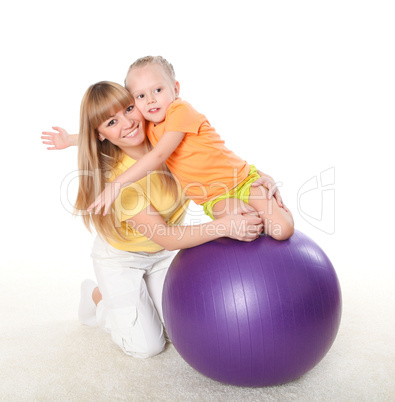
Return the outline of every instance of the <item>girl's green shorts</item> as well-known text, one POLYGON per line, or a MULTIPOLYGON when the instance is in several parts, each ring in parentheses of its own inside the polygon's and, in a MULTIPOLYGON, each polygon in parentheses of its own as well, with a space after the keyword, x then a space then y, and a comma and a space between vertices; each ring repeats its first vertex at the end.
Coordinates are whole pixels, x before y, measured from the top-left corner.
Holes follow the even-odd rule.
POLYGON ((208 201, 202 204, 205 214, 214 219, 213 214, 213 208, 216 203, 222 200, 232 198, 237 198, 241 200, 246 203, 249 203, 251 184, 255 181, 260 177, 255 166, 254 165, 250 165, 249 175, 237 186, 228 192, 220 196, 215 199, 208 201))

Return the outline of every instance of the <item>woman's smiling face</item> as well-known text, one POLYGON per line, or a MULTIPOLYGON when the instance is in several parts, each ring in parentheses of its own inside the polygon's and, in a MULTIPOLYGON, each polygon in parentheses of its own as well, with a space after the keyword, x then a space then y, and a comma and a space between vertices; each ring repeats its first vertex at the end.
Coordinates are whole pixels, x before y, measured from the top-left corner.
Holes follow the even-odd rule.
POLYGON ((126 149, 142 145, 145 139, 145 119, 137 108, 133 104, 115 113, 111 113, 108 119, 101 123, 97 129, 100 141, 107 140, 127 153, 126 149))

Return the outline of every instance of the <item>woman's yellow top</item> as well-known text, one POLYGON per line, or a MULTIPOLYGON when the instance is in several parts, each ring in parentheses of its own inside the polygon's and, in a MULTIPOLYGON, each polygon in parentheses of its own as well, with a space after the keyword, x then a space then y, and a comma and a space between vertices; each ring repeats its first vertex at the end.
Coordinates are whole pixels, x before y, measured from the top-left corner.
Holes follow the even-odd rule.
MULTIPOLYGON (((118 223, 122 229, 122 233, 128 237, 129 241, 116 242, 109 239, 108 242, 114 247, 120 250, 135 252, 147 252, 151 253, 163 250, 163 248, 146 237, 143 232, 143 227, 139 231, 130 226, 126 221, 139 213, 150 205, 157 210, 169 226, 173 226, 182 224, 185 216, 189 200, 180 196, 176 199, 170 191, 166 191, 160 179, 160 174, 155 171, 142 179, 122 189, 114 204, 115 215, 118 223)), ((113 170, 110 180, 114 180, 118 176, 132 166, 136 161, 125 154, 122 160, 113 170)))

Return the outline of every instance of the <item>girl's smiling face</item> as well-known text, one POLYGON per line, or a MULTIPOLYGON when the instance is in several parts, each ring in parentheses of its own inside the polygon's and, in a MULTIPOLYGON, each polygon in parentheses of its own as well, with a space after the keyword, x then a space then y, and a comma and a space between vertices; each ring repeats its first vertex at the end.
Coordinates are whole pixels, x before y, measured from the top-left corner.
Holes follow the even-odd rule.
POLYGON ((98 126, 97 130, 99 134, 99 139, 103 141, 107 140, 116 145, 126 153, 130 154, 127 150, 143 145, 145 138, 145 121, 139 110, 133 105, 129 105, 129 106, 115 113, 111 113, 108 119, 103 122, 98 126))
POLYGON ((165 120, 167 110, 171 103, 178 97, 180 85, 178 81, 173 81, 159 64, 155 63, 151 63, 144 66, 135 68, 130 71, 127 77, 127 85, 135 101, 136 106, 141 112, 145 119, 155 124, 159 124, 165 120))

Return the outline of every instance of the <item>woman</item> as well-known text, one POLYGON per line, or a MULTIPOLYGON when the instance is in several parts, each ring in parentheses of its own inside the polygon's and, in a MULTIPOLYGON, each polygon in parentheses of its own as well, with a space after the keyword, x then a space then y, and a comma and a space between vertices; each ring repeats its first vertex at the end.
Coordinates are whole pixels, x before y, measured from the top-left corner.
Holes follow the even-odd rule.
MULTIPOLYGON (((188 202, 180 196, 181 192, 164 164, 161 173, 154 172, 136 183, 123 189, 113 206, 113 212, 104 216, 87 213, 87 208, 103 190, 106 184, 131 166, 152 148, 145 136, 145 120, 134 104, 131 94, 120 85, 108 82, 100 82, 88 88, 81 103, 80 132, 78 137, 80 181, 76 207, 81 213, 85 224, 90 231, 93 224, 98 235, 94 243, 92 254, 97 283, 89 280, 82 283, 79 318, 86 325, 99 325, 111 334, 113 340, 127 354, 143 358, 156 355, 164 349, 165 343, 161 302, 163 282, 168 268, 174 256, 174 250, 192 247, 225 236, 244 241, 251 241, 257 238, 263 227, 261 219, 255 216, 243 215, 228 216, 202 225, 181 226, 188 202)), ((43 142, 59 149, 76 143, 77 136, 70 136, 62 129, 56 128, 60 133, 43 132, 43 142)))

